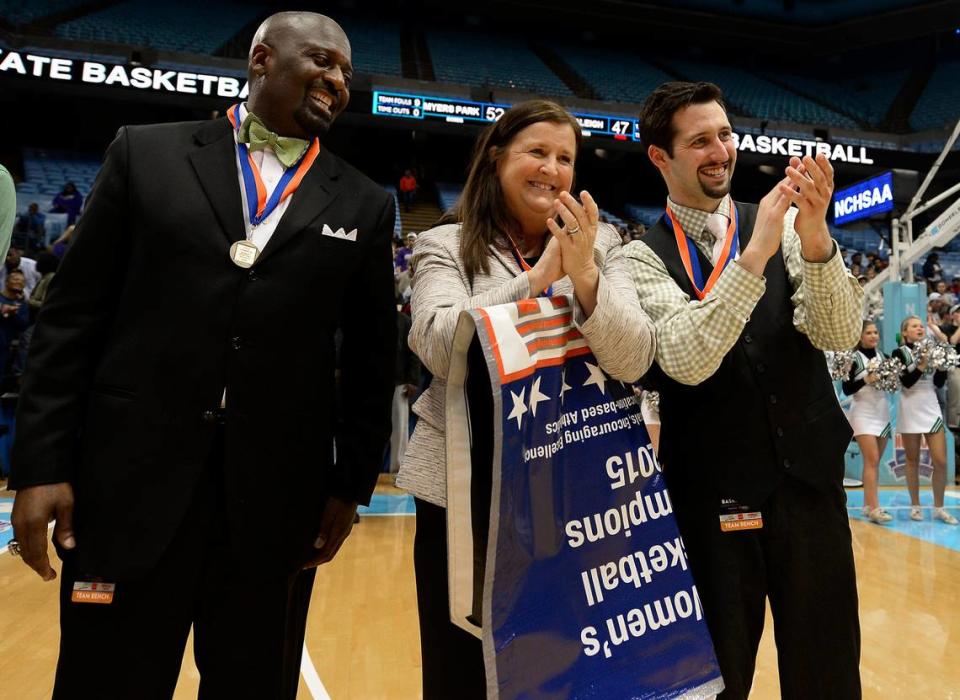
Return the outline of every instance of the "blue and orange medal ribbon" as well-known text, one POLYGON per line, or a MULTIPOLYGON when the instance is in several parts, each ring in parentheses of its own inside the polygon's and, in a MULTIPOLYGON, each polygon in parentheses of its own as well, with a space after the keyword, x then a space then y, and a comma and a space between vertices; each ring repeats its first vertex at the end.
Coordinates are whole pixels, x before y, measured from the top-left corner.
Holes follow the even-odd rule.
MULTIPOLYGON (((246 145, 238 141, 237 147, 248 207, 250 224, 256 226, 269 216, 280 203, 295 192, 320 152, 319 139, 314 138, 307 150, 298 162, 287 168, 269 198, 258 169, 246 145)), ((239 116, 240 105, 236 104, 227 111, 228 118, 237 133, 242 123, 239 116)))
POLYGON ((738 249, 739 230, 738 225, 738 215, 735 207, 731 205, 731 215, 725 239, 723 250, 709 278, 704 283, 703 276, 695 244, 691 238, 686 235, 672 210, 667 206, 665 220, 668 228, 674 233, 682 263, 698 299, 702 300, 711 289, 723 271, 730 262, 735 259, 738 249))

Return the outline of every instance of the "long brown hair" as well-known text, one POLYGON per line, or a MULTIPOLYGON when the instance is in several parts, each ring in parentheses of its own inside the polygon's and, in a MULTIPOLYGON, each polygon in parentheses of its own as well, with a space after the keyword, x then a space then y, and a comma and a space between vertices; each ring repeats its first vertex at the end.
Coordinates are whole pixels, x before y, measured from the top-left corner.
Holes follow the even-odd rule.
POLYGON ((519 224, 507 210, 498 174, 498 163, 505 155, 509 144, 519 132, 529 126, 541 122, 569 125, 573 129, 578 153, 582 138, 579 122, 558 104, 545 100, 531 100, 513 106, 481 133, 475 145, 466 183, 459 198, 437 224, 461 223, 460 255, 471 284, 477 272, 489 273, 488 249, 490 245, 506 246, 504 236, 519 230, 519 224))
POLYGON ((867 319, 863 320, 860 337, 857 342, 855 349, 858 350, 863 350, 865 349, 862 344, 862 337, 867 328, 871 326, 877 327, 879 331, 879 327, 875 320, 867 319))

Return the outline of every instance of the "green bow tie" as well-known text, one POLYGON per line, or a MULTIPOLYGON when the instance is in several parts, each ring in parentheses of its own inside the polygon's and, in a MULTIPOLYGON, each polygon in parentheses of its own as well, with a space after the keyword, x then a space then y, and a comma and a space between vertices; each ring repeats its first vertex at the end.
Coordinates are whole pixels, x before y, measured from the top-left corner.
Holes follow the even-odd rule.
POLYGON ((241 126, 238 135, 238 141, 247 144, 250 151, 255 151, 268 147, 272 148, 280 162, 288 168, 297 162, 303 155, 309 147, 309 142, 303 139, 279 136, 268 129, 258 117, 249 111, 241 126))

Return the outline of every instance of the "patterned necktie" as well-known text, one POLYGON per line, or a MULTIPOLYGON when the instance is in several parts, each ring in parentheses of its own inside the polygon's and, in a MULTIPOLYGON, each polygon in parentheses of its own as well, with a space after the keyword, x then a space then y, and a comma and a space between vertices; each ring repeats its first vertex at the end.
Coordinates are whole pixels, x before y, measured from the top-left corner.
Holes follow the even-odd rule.
POLYGON ((705 238, 711 241, 712 252, 710 257, 711 263, 715 266, 721 255, 724 247, 728 225, 727 217, 722 214, 714 213, 709 216, 705 228, 705 238))
POLYGON ((269 147, 273 149, 278 159, 287 169, 298 161, 306 151, 310 143, 303 139, 279 136, 268 129, 258 117, 249 111, 239 130, 238 139, 241 143, 247 144, 250 151, 255 151, 269 147))

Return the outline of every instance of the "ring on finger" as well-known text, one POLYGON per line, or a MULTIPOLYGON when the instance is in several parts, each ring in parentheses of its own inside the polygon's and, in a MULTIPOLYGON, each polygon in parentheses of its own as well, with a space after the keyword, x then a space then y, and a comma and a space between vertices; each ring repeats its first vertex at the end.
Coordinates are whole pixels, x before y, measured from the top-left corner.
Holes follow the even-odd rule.
POLYGON ((577 227, 571 228, 566 231, 567 235, 573 235, 581 231, 581 229, 579 225, 577 227))
POLYGON ((17 557, 21 556, 21 547, 20 542, 14 539, 8 543, 8 550, 12 556, 17 557))

